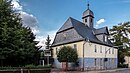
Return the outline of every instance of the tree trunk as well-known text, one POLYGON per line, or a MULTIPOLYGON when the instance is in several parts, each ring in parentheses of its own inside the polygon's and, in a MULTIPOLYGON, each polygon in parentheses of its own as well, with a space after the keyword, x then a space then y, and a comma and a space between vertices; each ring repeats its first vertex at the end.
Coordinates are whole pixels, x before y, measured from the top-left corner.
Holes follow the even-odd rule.
POLYGON ((68 63, 66 62, 62 62, 62 70, 65 71, 68 69, 68 63))

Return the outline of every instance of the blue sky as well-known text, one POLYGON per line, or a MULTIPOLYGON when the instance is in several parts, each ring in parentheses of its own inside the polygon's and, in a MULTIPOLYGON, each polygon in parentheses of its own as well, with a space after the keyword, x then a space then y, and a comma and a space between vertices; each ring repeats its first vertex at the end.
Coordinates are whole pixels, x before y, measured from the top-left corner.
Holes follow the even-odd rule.
MULTIPOLYGON (((98 28, 108 26, 110 29, 113 26, 118 24, 118 23, 130 21, 130 0, 24 0, 19 0, 21 7, 22 5, 22 10, 27 13, 33 15, 37 21, 37 22, 39 33, 37 33, 37 36, 41 36, 43 37, 49 35, 51 35, 59 29, 67 19, 67 18, 72 17, 78 20, 82 21, 82 13, 87 9, 87 5, 88 1, 89 1, 90 5, 90 9, 94 12, 94 24, 96 28, 98 28), (103 19, 102 23, 101 23, 97 26, 96 27, 97 21, 101 20, 102 19, 103 19)), ((54 37, 54 36, 55 35, 51 36, 54 37)))

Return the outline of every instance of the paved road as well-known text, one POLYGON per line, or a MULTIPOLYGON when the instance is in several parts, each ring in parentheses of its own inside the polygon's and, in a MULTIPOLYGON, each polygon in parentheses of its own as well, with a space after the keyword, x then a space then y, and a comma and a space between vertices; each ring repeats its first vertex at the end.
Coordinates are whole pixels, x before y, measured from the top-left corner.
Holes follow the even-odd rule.
POLYGON ((63 72, 62 71, 58 72, 60 71, 52 72, 51 73, 130 73, 130 68, 120 68, 122 69, 118 69, 108 70, 96 71, 87 71, 83 72, 79 71, 71 71, 63 72))
POLYGON ((109 71, 103 72, 98 72, 101 73, 130 73, 130 69, 122 69, 120 70, 109 71))

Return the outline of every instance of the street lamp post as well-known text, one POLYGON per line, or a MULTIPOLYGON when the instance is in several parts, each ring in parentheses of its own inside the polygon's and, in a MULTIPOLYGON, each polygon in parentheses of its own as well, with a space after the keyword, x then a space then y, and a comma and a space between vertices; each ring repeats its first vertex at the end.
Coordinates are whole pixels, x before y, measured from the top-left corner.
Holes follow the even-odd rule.
POLYGON ((48 57, 47 58, 47 65, 49 65, 49 58, 51 55, 51 51, 47 49, 48 50, 44 50, 44 56, 48 57))

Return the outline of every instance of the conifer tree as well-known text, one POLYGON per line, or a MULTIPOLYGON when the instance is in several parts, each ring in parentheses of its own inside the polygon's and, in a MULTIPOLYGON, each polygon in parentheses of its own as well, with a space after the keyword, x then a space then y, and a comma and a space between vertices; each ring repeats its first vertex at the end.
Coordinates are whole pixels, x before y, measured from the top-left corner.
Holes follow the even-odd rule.
POLYGON ((16 13, 12 8, 11 1, 9 1, 3 0, 2 2, 1 0, 0 7, 0 66, 22 66, 28 64, 36 64, 37 61, 38 63, 39 53, 39 48, 36 47, 37 42, 34 41, 35 37, 35 35, 34 35, 29 27, 23 27, 21 20, 22 19, 18 16, 21 14, 16 13))
POLYGON ((50 50, 50 44, 51 46, 50 42, 51 42, 49 35, 48 36, 45 43, 46 45, 46 49, 50 50))

